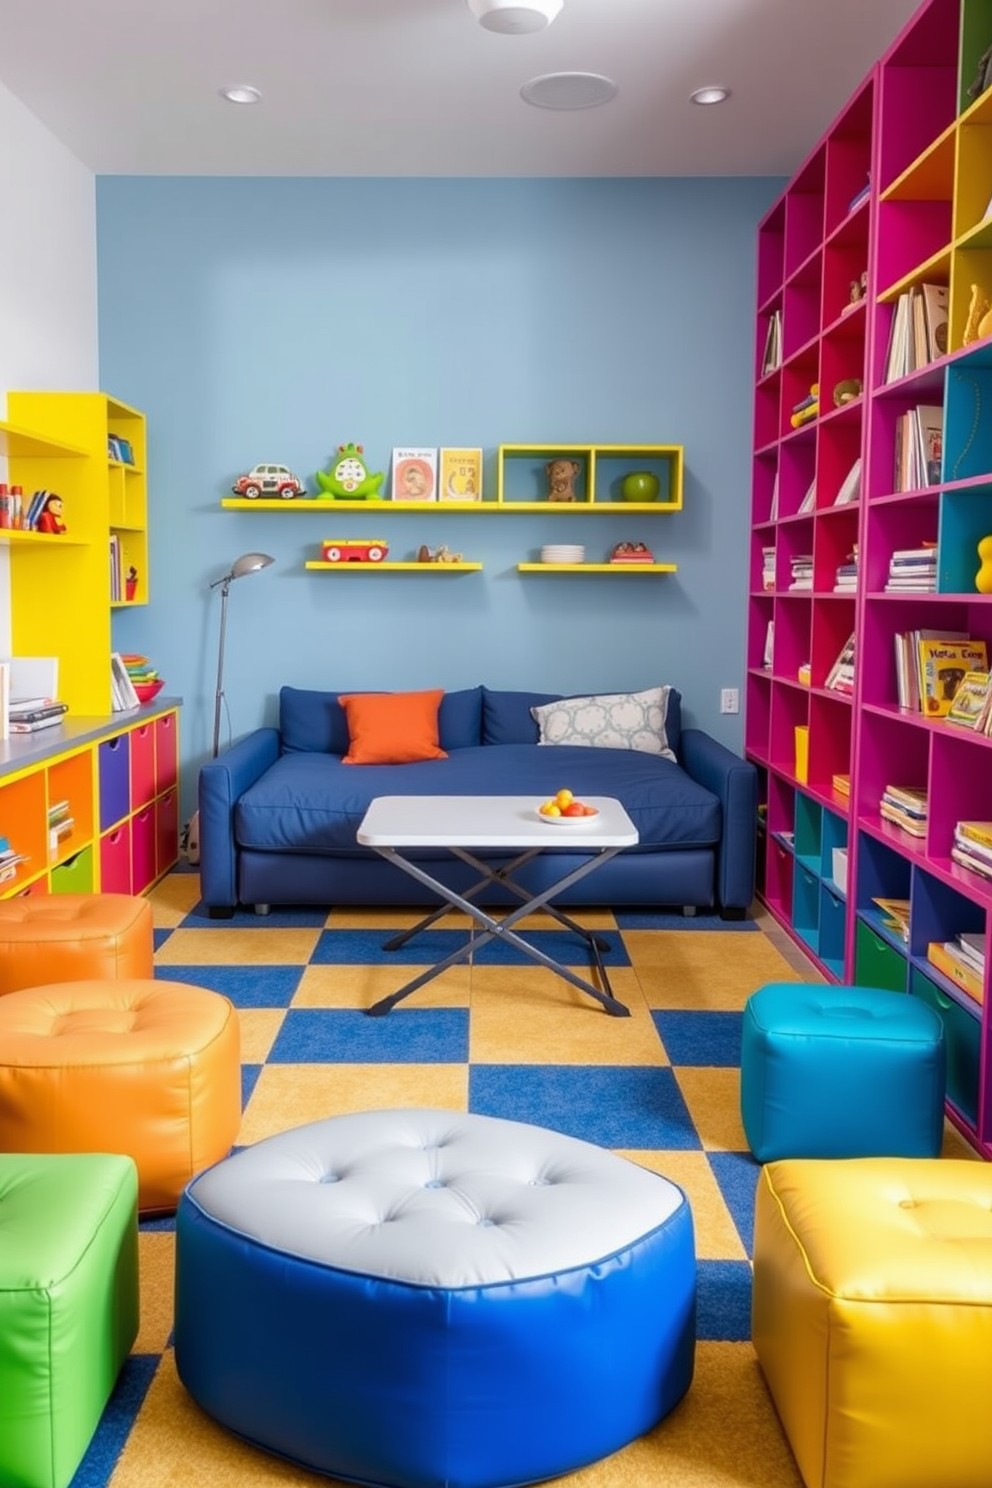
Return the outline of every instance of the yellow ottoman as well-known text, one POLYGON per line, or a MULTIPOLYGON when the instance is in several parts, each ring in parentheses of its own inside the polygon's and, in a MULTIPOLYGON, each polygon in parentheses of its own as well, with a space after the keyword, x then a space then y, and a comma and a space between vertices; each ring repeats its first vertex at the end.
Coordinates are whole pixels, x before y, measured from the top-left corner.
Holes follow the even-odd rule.
POLYGON ((165 980, 90 981, 37 987, 0 997, 0 1151, 27 1153, 117 1152, 133 1157, 138 1169, 139 1207, 144 1213, 174 1209, 185 1184, 198 1172, 227 1155, 241 1125, 239 1016, 228 998, 212 991, 165 980))
POLYGON ((759 1179, 755 1220, 752 1334, 757 1355, 807 1488, 987 1488, 992 1480, 992 1414, 988 1406, 992 1335, 992 1166, 965 1160, 868 1158, 844 1160, 784 1160, 766 1165, 759 1179))
POLYGON ((152 978, 153 972, 153 932, 151 904, 146 898, 121 894, 51 894, 0 900, 0 995, 35 986, 86 979, 152 978))

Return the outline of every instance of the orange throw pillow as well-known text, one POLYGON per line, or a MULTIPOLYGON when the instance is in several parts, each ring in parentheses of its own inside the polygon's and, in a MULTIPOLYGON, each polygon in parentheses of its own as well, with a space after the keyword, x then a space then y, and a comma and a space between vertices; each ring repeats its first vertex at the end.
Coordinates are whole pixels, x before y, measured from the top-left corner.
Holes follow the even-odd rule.
POLYGON ((339 701, 345 711, 349 733, 349 749, 342 762, 348 764, 395 764, 447 758, 447 752, 439 747, 438 710, 443 694, 442 689, 418 692, 339 695, 339 701))

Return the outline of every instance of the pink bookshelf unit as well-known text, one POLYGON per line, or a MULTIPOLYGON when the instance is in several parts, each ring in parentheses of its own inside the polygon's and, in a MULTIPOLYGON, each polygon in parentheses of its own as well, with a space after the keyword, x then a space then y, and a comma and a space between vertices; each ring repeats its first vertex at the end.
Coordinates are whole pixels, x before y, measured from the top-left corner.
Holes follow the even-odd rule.
POLYGON ((925 999, 943 1017, 948 1051, 948 1115, 984 1157, 992 1157, 992 981, 987 957, 975 997, 928 960, 928 945, 992 931, 992 879, 959 865, 951 855, 958 821, 992 821, 992 739, 899 702, 895 638, 923 629, 960 632, 985 641, 992 662, 992 595, 977 592, 978 541, 992 532, 992 336, 977 337, 969 320, 975 285, 992 303, 992 96, 980 61, 992 42, 992 0, 928 0, 880 59, 761 223, 758 234, 752 504, 745 722, 745 753, 759 768, 763 798, 758 890, 774 916, 834 981, 879 986, 925 999), (946 293, 947 327, 909 374, 891 375, 889 349, 899 299, 926 283, 946 293), (929 470, 907 490, 898 467, 908 416, 918 408, 938 408, 943 429, 929 470), (893 553, 933 546, 932 592, 888 588, 893 553), (917 835, 884 818, 879 802, 891 785, 926 790, 926 817, 917 835), (831 670, 851 635, 856 639, 853 691, 829 686, 831 670), (875 900, 908 903, 907 940, 875 900), (817 384, 816 415, 794 426, 793 414, 817 384))

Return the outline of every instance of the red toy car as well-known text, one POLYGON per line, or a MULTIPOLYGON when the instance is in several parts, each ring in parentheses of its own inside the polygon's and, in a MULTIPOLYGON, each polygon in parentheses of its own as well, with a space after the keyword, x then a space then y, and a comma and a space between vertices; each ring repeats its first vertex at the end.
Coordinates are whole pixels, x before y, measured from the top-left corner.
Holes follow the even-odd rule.
POLYGON ((367 540, 345 539, 325 540, 322 544, 322 560, 329 563, 348 562, 362 562, 377 563, 382 561, 388 553, 388 543, 380 539, 367 540))
POLYGON ((305 485, 287 466, 275 464, 259 464, 248 473, 240 475, 232 486, 233 495, 252 500, 264 497, 276 496, 282 499, 291 499, 296 496, 305 494, 305 485))

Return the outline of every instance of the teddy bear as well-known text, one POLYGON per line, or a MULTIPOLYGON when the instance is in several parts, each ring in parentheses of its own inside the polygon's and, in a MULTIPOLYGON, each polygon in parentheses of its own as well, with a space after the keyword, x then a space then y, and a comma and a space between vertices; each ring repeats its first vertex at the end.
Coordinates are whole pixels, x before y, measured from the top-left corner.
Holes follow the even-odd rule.
POLYGON ((554 502, 571 502, 576 500, 574 482, 581 470, 581 463, 575 459, 556 458, 547 462, 546 469, 548 480, 548 500, 554 502))

